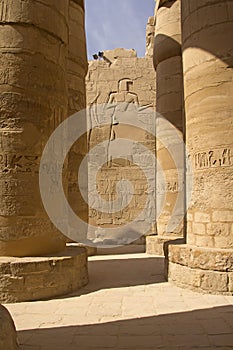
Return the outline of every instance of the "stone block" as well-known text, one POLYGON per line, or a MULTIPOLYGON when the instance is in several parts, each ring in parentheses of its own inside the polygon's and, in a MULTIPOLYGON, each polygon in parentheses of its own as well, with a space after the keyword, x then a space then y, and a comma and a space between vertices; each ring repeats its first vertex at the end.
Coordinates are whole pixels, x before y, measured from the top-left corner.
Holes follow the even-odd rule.
POLYGON ((212 237, 210 237, 203 235, 195 235, 195 242, 196 246, 201 247, 214 247, 214 241, 212 237))
POLYGON ((156 255, 163 256, 164 254, 163 247, 163 243, 160 242, 158 236, 153 236, 153 235, 151 236, 147 236, 146 239, 146 253, 152 255, 156 255))
POLYGON ((188 212, 187 215, 187 221, 193 221, 193 216, 194 218, 193 214, 188 212))
POLYGON ((229 272, 228 274, 229 280, 229 291, 232 292, 232 296, 233 294, 233 272, 229 272))
POLYGON ((206 228, 205 224, 201 223, 199 223, 193 222, 193 233, 200 235, 205 235, 206 229, 206 228))
POLYGON ((232 281, 233 275, 232 276, 233 264, 233 249, 216 249, 204 248, 186 245, 170 245, 169 250, 168 273, 168 279, 179 286, 206 293, 231 295, 233 283, 232 281))
POLYGON ((218 236, 214 237, 215 246, 217 249, 217 247, 225 249, 233 248, 233 240, 231 236, 230 235, 228 236, 218 236))
POLYGON ((212 215, 212 218, 214 222, 232 222, 233 220, 233 211, 214 211, 212 215))
MULTIPOLYGON (((11 272, 11 274, 1 274, 0 283, 0 300, 5 303, 35 300, 49 298, 69 293, 87 284, 88 280, 87 259, 87 254, 85 248, 71 246, 60 254, 52 256, 32 258, 22 258, 0 257, 0 267, 8 265, 11 272)), ((7 271, 5 267, 3 271, 7 271)))
POLYGON ((210 222, 210 214, 201 212, 196 212, 194 218, 195 216, 195 222, 203 223, 207 223, 210 222))
POLYGON ((228 292, 228 274, 226 273, 222 273, 214 271, 204 271, 206 272, 199 271, 200 277, 200 288, 204 290, 205 291, 217 293, 218 292, 228 292))
POLYGON ((147 254, 163 256, 166 255, 171 243, 176 248, 176 244, 180 244, 183 243, 183 237, 175 236, 163 236, 153 235, 149 235, 147 236, 146 237, 146 252, 147 254))
POLYGON ((190 267, 169 262, 168 269, 168 280, 183 288, 187 288, 202 293, 219 294, 232 295, 232 291, 230 289, 231 287, 228 281, 229 278, 227 273, 218 272, 198 269, 191 269, 190 267))
POLYGON ((198 247, 190 245, 175 245, 171 244, 169 247, 169 261, 179 264, 188 266, 193 269, 197 269, 227 272, 228 271, 233 271, 233 251, 230 249, 215 249, 198 247))
POLYGON ((211 236, 225 236, 229 235, 229 224, 225 223, 208 223, 207 226, 207 234, 211 236))

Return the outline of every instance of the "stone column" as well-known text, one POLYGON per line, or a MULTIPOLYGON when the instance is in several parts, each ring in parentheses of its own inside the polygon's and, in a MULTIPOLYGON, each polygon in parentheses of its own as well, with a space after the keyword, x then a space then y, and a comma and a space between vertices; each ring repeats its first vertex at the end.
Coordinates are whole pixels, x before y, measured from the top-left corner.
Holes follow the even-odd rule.
POLYGON ((157 86, 156 105, 156 110, 166 121, 165 126, 157 116, 156 131, 157 177, 156 199, 157 217, 157 235, 147 237, 147 252, 162 255, 164 254, 164 243, 168 241, 183 237, 184 231, 183 219, 184 217, 184 189, 183 185, 184 173, 183 142, 184 121, 183 120, 183 73, 181 51, 181 35, 180 0, 170 0, 157 2, 156 14, 154 57, 154 64, 156 71, 156 82, 157 86), (171 149, 175 151, 176 157, 170 153, 171 149), (172 125, 173 132, 168 124, 172 125))
MULTIPOLYGON (((70 116, 77 112, 86 108, 85 76, 86 76, 88 66, 86 48, 85 26, 84 23, 85 19, 84 8, 84 0, 69 0, 69 42, 68 46, 67 69, 68 98, 69 102, 68 109, 68 115, 70 116)), ((69 202, 72 208, 81 219, 87 222, 88 218, 88 207, 81 194, 78 184, 78 170, 81 162, 87 151, 87 135, 85 134, 74 144, 69 153, 69 185, 68 196, 69 202)), ((79 232, 77 236, 85 238, 85 232, 79 232)), ((77 116, 77 122, 79 122, 78 115, 77 116)), ((86 182, 86 192, 88 185, 86 182)))
POLYGON ((1 305, 0 306, 0 335, 1 333, 0 342, 0 349, 15 350, 19 350, 19 345, 17 339, 17 334, 15 326, 10 314, 6 308, 1 305))
MULTIPOLYGON (((1 195, 0 222, 0 256, 38 256, 63 250, 65 246, 64 239, 53 226, 44 210, 40 196, 38 178, 40 158, 44 147, 51 133, 66 116, 67 112, 67 100, 65 67, 68 36, 67 30, 68 22, 68 1, 54 2, 54 6, 48 6, 47 1, 42 1, 1 0, 0 57, 1 77, 0 104, 1 111, 0 124, 0 177, 1 195)), ((50 173, 54 169, 48 169, 50 173)))
MULTIPOLYGON (((61 253, 65 247, 65 239, 52 224, 44 209, 41 199, 39 188, 39 164, 44 147, 53 130, 67 117, 67 109, 68 105, 66 77, 66 63, 68 43, 68 11, 69 1, 29 0, 1 0, 0 7, 0 105, 1 110, 0 121, 0 232, 0 301, 10 302, 41 299, 69 292, 87 282, 86 251, 61 253)), ((49 164, 45 170, 54 177, 54 187, 47 191, 57 191, 56 169, 49 164)), ((56 157, 56 149, 53 156, 56 157)))
POLYGON ((69 0, 69 18, 68 16, 69 28, 68 55, 67 60, 67 74, 68 96, 69 101, 68 110, 68 114, 69 116, 85 108, 86 106, 85 82, 85 78, 87 71, 88 66, 87 57, 86 47, 85 26, 84 0, 69 0))
POLYGON ((187 217, 187 245, 171 246, 169 256, 169 279, 178 285, 206 292, 228 294, 233 294, 233 233, 232 229, 233 213, 233 189, 232 185, 233 161, 233 80, 233 44, 232 40, 233 24, 233 1, 206 1, 199 2, 182 0, 182 26, 183 48, 184 84, 187 132, 187 147, 192 166, 187 175, 188 186, 190 186, 191 173, 193 177, 193 184, 187 217))

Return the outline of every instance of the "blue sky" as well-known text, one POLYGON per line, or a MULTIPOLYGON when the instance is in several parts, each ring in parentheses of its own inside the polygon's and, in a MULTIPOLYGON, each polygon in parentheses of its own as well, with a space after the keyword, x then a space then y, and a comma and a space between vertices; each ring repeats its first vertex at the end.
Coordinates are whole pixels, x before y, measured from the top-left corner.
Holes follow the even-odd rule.
POLYGON ((143 57, 145 53, 145 45, 146 25, 148 17, 154 14, 155 0, 86 0, 86 31, 87 41, 88 59, 92 59, 92 54, 102 51, 119 47, 122 47, 128 49, 134 49, 138 52, 138 57, 143 57))

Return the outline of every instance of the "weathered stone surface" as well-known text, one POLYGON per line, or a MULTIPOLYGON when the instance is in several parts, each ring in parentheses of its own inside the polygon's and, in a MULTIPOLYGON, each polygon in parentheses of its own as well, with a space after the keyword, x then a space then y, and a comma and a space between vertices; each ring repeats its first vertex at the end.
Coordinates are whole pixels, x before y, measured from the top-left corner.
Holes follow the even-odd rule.
MULTIPOLYGON (((232 78, 233 47, 230 38, 232 30, 232 18, 233 12, 228 10, 232 5, 233 1, 221 2, 216 1, 190 2, 181 0, 181 14, 177 18, 178 11, 170 18, 171 12, 179 7, 179 1, 161 1, 156 2, 156 21, 154 62, 157 72, 157 109, 161 109, 169 117, 169 111, 176 110, 185 111, 186 123, 186 143, 188 158, 192 165, 187 164, 186 187, 189 191, 186 195, 188 208, 186 229, 187 245, 168 245, 168 254, 166 258, 169 280, 180 286, 198 290, 202 292, 232 294, 233 245, 232 224, 233 207, 232 176, 232 115, 233 105, 231 96, 233 87, 232 78), (175 83, 172 78, 170 85, 161 78, 160 67, 164 63, 163 72, 169 69, 167 62, 173 57, 181 57, 182 50, 182 68, 178 74, 184 83, 184 90, 180 89, 180 101, 184 98, 185 107, 178 108, 171 93, 175 83)), ((166 160, 161 150, 162 146, 156 145, 158 156, 160 151, 164 169, 172 168, 171 159, 166 160)), ((177 126, 182 132, 182 118, 177 126)), ((167 217, 164 222, 169 221, 169 212, 167 208, 167 217)), ((158 219, 158 235, 160 228, 158 219)))
POLYGON ((168 279, 178 285, 184 287, 190 288, 202 292, 206 292, 216 294, 220 294, 232 295, 232 282, 233 260, 233 250, 203 248, 187 245, 177 245, 177 246, 170 244, 168 250, 168 279))
POLYGON ((180 6, 181 2, 176 0, 169 1, 170 3, 168 7, 165 2, 160 0, 156 2, 155 17, 156 28, 155 29, 154 57, 154 63, 155 67, 161 62, 171 57, 181 56, 181 25, 180 20, 181 10, 180 6))
POLYGON ((87 261, 87 254, 85 248, 69 246, 62 254, 45 257, 29 258, 0 257, 0 301, 6 303, 44 299, 69 293, 87 284, 88 280, 87 261))
POLYGON ((233 295, 233 272, 231 272, 228 274, 229 278, 229 289, 232 293, 233 295))
POLYGON ((19 348, 17 340, 17 336, 15 326, 13 321, 9 313, 6 308, 1 305, 0 306, 0 350, 18 350, 19 348))
POLYGON ((228 12, 228 6, 231 2, 224 3, 204 1, 203 5, 190 8, 182 1, 183 54, 186 120, 187 138, 187 146, 192 165, 192 170, 194 183, 189 211, 194 215, 192 230, 188 230, 188 243, 193 235, 196 245, 203 246, 205 242, 198 236, 205 235, 210 241, 212 236, 213 247, 226 249, 233 248, 233 237, 230 233, 230 228, 226 224, 233 220, 232 165, 232 115, 233 105, 231 96, 233 87, 232 80, 232 40, 229 46, 227 37, 232 32, 232 11, 228 12), (208 19, 204 16, 208 12, 208 19))
POLYGON ((155 26, 155 18, 153 15, 151 18, 150 16, 147 23, 146 32, 146 51, 145 56, 148 57, 153 57, 154 44, 155 26))
POLYGON ((168 277, 170 281, 183 288, 188 288, 192 290, 204 293, 220 294, 229 295, 233 295, 232 288, 232 280, 230 280, 230 275, 233 273, 225 273, 217 271, 206 270, 196 269, 198 268, 193 269, 185 265, 176 264, 172 262, 169 262, 169 270, 168 277))
MULTIPOLYGON (((109 141, 109 149, 114 146, 114 141, 120 138, 130 139, 134 142, 134 146, 132 150, 129 149, 129 154, 127 158, 108 159, 108 155, 103 148, 102 154, 96 154, 92 161, 90 157, 89 174, 89 192, 93 192, 93 185, 96 181, 96 186, 99 196, 107 201, 111 201, 115 200, 117 195, 116 188, 117 183, 123 179, 129 180, 134 188, 133 197, 128 206, 123 205, 128 201, 129 194, 125 189, 123 181, 121 183, 119 191, 122 196, 122 201, 123 209, 114 213, 110 212, 111 207, 109 204, 109 212, 102 212, 103 207, 100 204, 99 198, 95 197, 90 203, 89 218, 90 224, 104 229, 123 226, 135 219, 141 213, 145 206, 148 196, 151 196, 151 203, 148 215, 155 223, 155 196, 146 192, 148 187, 145 175, 140 167, 134 164, 134 161, 144 163, 152 178, 155 177, 155 169, 151 166, 155 152, 155 141, 154 136, 145 131, 131 125, 129 126, 120 124, 111 120, 111 114, 98 114, 96 106, 100 104, 108 104, 112 109, 114 105, 125 103, 131 105, 128 109, 135 108, 135 113, 137 113, 137 108, 141 109, 141 118, 153 132, 153 126, 155 122, 153 112, 155 101, 155 74, 151 57, 143 58, 138 58, 134 50, 116 49, 111 51, 104 51, 102 59, 95 61, 90 61, 86 80, 87 96, 87 104, 90 108, 88 118, 91 129, 88 136, 89 144, 89 150, 104 141, 109 141), (101 169, 99 170, 96 179, 93 171, 95 159, 101 159, 103 158, 103 163, 101 169), (138 147, 139 142, 151 151, 151 158, 147 157, 138 147), (108 121, 109 125, 102 125, 108 121), (148 113, 151 109, 152 113, 148 113), (96 205, 94 209, 92 205, 96 205)), ((117 119, 118 114, 123 112, 116 109, 114 113, 114 118, 117 119)), ((153 233, 154 227, 150 227, 153 233)))
POLYGON ((187 265, 192 268, 196 268, 205 270, 222 271, 222 272, 227 271, 233 271, 233 251, 230 249, 213 249, 204 247, 204 248, 188 245, 182 245, 176 246, 171 244, 169 247, 169 260, 177 264, 183 265, 187 265))
POLYGON ((39 167, 41 154, 50 134, 67 115, 66 73, 65 75, 68 35, 68 0, 56 2, 51 6, 47 6, 46 2, 34 0, 36 1, 9 0, 11 1, 1 1, 0 29, 1 33, 0 75, 1 79, 0 104, 1 113, 0 120, 0 188, 1 205, 0 212, 1 225, 0 234, 0 255, 15 256, 31 256, 56 252, 63 250, 65 246, 64 239, 51 223, 45 212, 40 196, 39 187, 39 167))
POLYGON ((169 124, 175 127, 173 134, 169 128, 164 128, 162 123, 156 123, 156 132, 157 136, 156 141, 157 169, 161 166, 161 171, 157 171, 156 178, 157 185, 156 190, 157 224, 157 232, 158 236, 171 236, 182 237, 184 229, 184 224, 183 220, 184 216, 184 176, 183 133, 184 129, 183 112, 183 75, 181 51, 181 9, 180 0, 176 1, 171 1, 167 7, 167 3, 160 2, 156 9, 155 24, 155 35, 154 64, 156 71, 156 83, 157 87, 156 102, 156 111, 161 114, 169 124), (176 159, 171 154, 171 149, 166 145, 170 142, 171 148, 176 151, 176 159), (162 184, 165 180, 166 185, 162 184), (163 202, 161 209, 161 201, 163 202))
MULTIPOLYGON (((66 74, 68 94, 68 117, 86 108, 86 97, 85 78, 88 66, 86 48, 85 25, 84 26, 85 17, 83 1, 79 1, 69 0, 69 6, 68 19, 69 33, 68 50, 66 62, 66 74)), ((78 174, 80 165, 87 152, 87 140, 86 135, 84 135, 78 139, 70 149, 68 157, 68 197, 69 203, 76 215, 86 222, 88 221, 88 206, 81 194, 78 184, 78 174)), ((85 187, 88 188, 87 180, 86 182, 85 187)), ((82 232, 83 237, 86 233, 82 232)), ((69 225, 73 225, 71 221, 69 225)))
MULTIPOLYGON (((86 44, 85 39, 83 1, 66 0, 62 1, 44 1, 3 0, 0 4, 0 82, 1 86, 0 97, 0 127, 0 195, 1 199, 0 220, 0 300, 4 302, 13 302, 46 298, 67 293, 86 284, 88 280, 86 250, 80 248, 73 252, 71 247, 65 252, 65 239, 52 224, 45 211, 41 199, 39 187, 39 169, 41 156, 49 136, 68 115, 85 107, 85 87, 84 80, 87 69, 86 44)), ((77 164, 86 152, 86 143, 81 142, 73 147, 69 161, 69 179, 72 186, 72 169, 77 173, 77 164), (73 157, 74 152, 79 158, 73 157)), ((54 188, 48 188, 48 191, 57 191, 56 150, 52 149, 53 161, 47 165, 46 171, 53 176, 54 188)), ((67 166, 65 161, 64 168, 63 185, 71 203, 73 199, 68 190, 67 166)), ((83 207, 76 195, 75 209, 81 212, 80 216, 87 218, 87 207, 83 207)))
POLYGON ((166 257, 166 243, 170 242, 170 244, 171 244, 178 239, 179 243, 182 243, 183 237, 169 236, 150 235, 146 237, 146 252, 147 254, 163 256, 165 255, 166 257))
MULTIPOLYGON (((123 48, 117 48, 113 50, 105 50, 104 52, 104 56, 112 63, 114 63, 114 61, 121 58, 126 58, 124 59, 131 58, 135 58, 137 57, 137 53, 136 52, 134 49, 127 50, 123 48)), ((130 61, 127 62, 130 63, 130 61)), ((119 65, 119 62, 118 63, 119 65)))
POLYGON ((81 247, 85 249, 86 249, 87 256, 93 256, 97 254, 97 248, 93 246, 89 246, 85 245, 82 243, 68 243, 67 246, 70 247, 77 247, 75 246, 81 247))

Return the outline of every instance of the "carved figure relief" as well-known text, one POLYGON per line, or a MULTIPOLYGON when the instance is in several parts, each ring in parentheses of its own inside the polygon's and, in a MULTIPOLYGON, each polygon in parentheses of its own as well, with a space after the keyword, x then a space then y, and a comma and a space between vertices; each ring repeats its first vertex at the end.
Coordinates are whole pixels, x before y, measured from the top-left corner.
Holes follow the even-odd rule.
MULTIPOLYGON (((134 162, 142 164, 144 169, 150 171, 151 167, 153 163, 149 154, 144 154, 140 148, 140 152, 136 149, 137 141, 145 142, 149 149, 153 153, 155 141, 141 131, 137 130, 139 140, 135 141, 135 149, 127 149, 128 157, 123 149, 122 159, 120 156, 121 152, 119 145, 119 139, 128 137, 131 128, 124 124, 124 117, 129 113, 137 114, 139 120, 153 131, 154 125, 154 113, 155 87, 153 73, 150 81, 150 79, 145 83, 144 79, 141 75, 140 71, 131 72, 132 68, 128 68, 129 58, 127 57, 121 58, 118 63, 122 66, 109 67, 103 66, 102 61, 98 67, 90 65, 89 70, 94 73, 87 76, 87 85, 93 87, 87 91, 88 111, 88 120, 90 131, 88 136, 89 142, 89 185, 95 177, 99 198, 92 199, 90 204, 89 215, 92 223, 102 228, 123 225, 132 221, 140 214, 146 204, 148 204, 147 210, 149 215, 154 218, 155 216, 155 203, 154 194, 152 193, 146 195, 147 185, 141 173, 134 164, 134 162), (113 206, 112 202, 116 200, 119 202, 122 209, 116 212, 112 212, 113 206), (99 163, 100 157, 102 166, 96 179, 94 168, 95 164, 99 163), (106 209, 98 203, 101 198, 105 200, 106 209), (146 202, 146 196, 150 197, 149 202, 146 202), (106 142, 104 146, 101 146, 102 142, 106 142), (120 157, 115 157, 116 153, 120 157), (115 75, 119 76, 118 80, 115 75), (98 145, 98 149, 94 147, 98 145)), ((143 70, 147 63, 136 58, 132 58, 132 63, 137 63, 143 70)), ((91 197, 91 185, 88 192, 91 197)))
POLYGON ((136 93, 132 92, 133 86, 133 81, 127 78, 125 78, 118 81, 118 91, 116 92, 111 92, 108 99, 106 108, 111 108, 112 110, 111 119, 110 140, 108 141, 112 141, 117 137, 116 134, 116 129, 115 131, 114 125, 118 125, 119 121, 118 116, 125 112, 128 108, 130 104, 135 104, 136 107, 138 107, 139 103, 138 95, 136 93))

